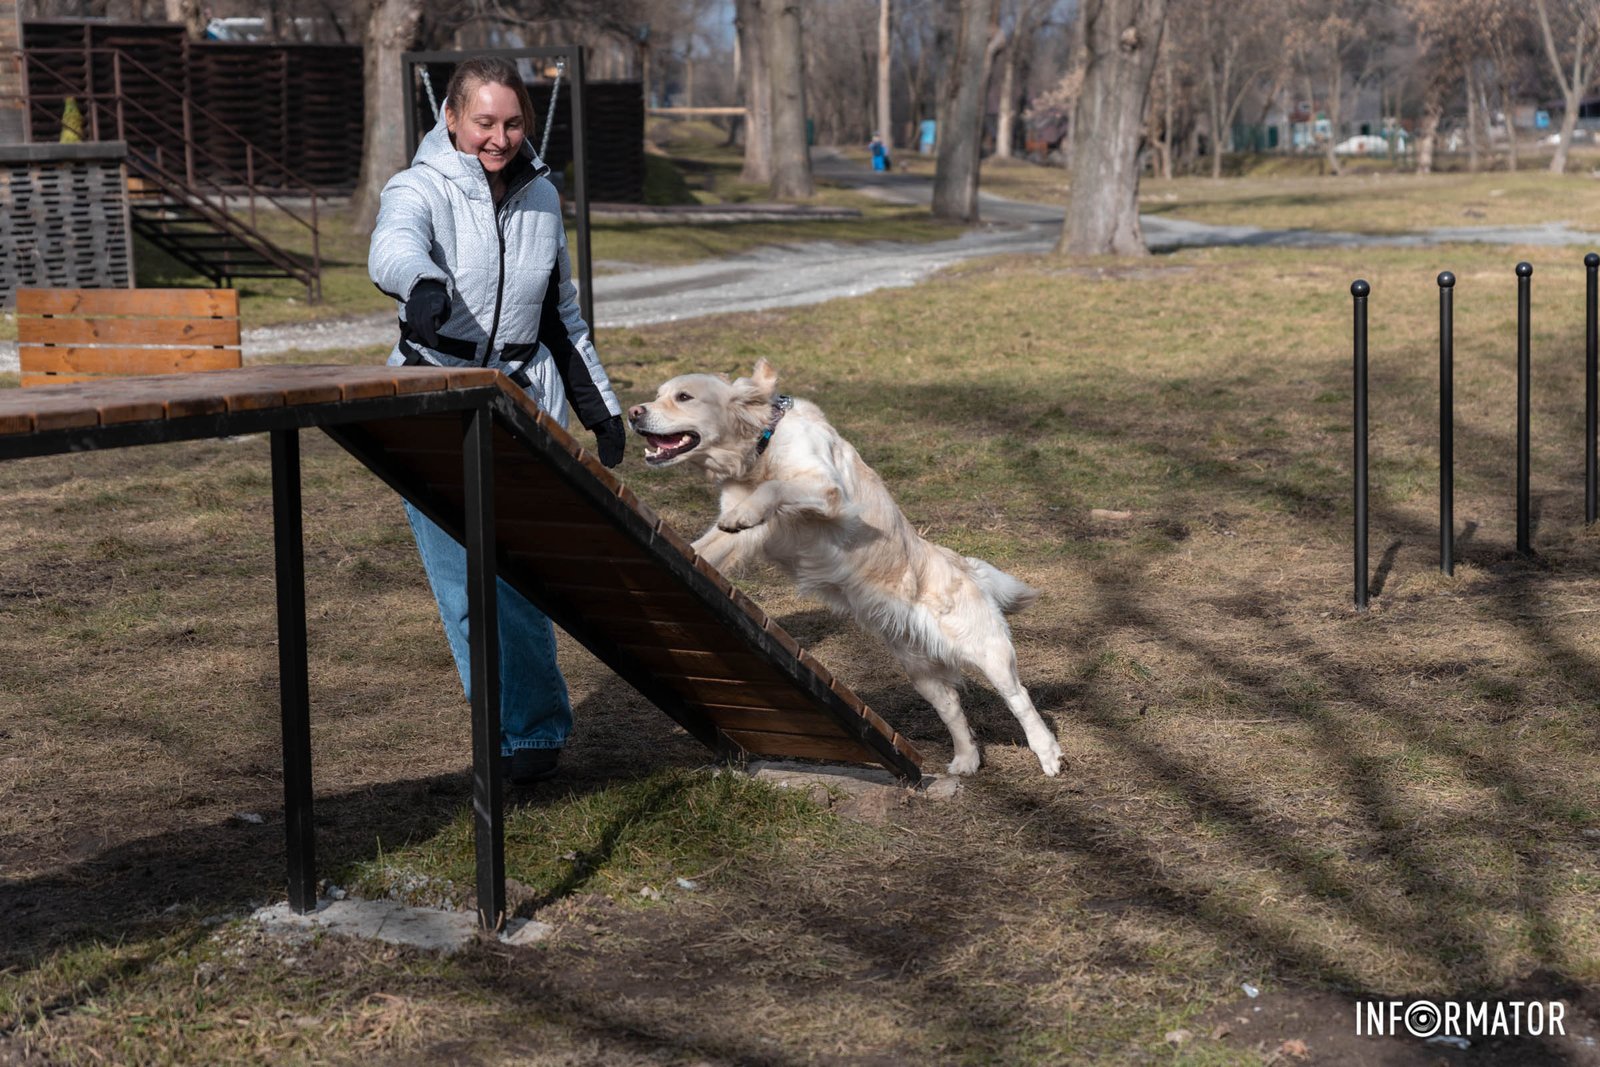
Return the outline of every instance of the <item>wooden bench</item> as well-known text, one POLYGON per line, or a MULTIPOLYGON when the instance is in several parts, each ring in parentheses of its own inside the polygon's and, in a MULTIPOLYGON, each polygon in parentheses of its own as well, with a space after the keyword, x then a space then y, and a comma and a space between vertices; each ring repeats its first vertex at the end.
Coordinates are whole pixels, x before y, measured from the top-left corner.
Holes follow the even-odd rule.
POLYGON ((105 378, 241 368, 242 364, 238 292, 230 289, 20 289, 17 294, 17 320, 21 378, 23 387, 97 381, 105 378))

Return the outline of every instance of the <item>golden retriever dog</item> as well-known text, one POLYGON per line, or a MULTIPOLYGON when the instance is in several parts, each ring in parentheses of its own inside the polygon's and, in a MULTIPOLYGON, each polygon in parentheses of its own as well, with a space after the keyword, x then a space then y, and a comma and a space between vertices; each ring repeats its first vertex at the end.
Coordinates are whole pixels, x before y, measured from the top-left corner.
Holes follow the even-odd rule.
POLYGON ((964 557, 922 538, 902 513, 881 480, 811 402, 776 395, 777 372, 763 359, 747 379, 697 373, 676 377, 662 385, 653 401, 631 407, 627 416, 645 443, 644 460, 655 468, 685 463, 700 467, 720 491, 720 516, 694 546, 717 569, 731 571, 762 555, 791 576, 802 590, 880 637, 903 666, 916 690, 932 704, 952 735, 954 751, 949 773, 966 776, 978 768, 981 758, 958 697, 964 668, 980 673, 1005 699, 1047 776, 1059 773, 1062 752, 1020 681, 1006 615, 1031 604, 1038 591, 980 559, 964 557))

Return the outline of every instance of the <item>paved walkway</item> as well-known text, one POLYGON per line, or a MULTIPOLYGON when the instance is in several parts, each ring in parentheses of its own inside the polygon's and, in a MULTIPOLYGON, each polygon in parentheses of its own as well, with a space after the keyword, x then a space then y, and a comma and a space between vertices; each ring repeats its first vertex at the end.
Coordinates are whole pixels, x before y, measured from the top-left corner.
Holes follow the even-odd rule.
MULTIPOLYGON (((820 242, 765 248, 728 258, 675 267, 627 269, 595 278, 594 295, 599 328, 628 327, 719 314, 812 304, 893 287, 907 287, 956 262, 987 255, 1047 252, 1056 245, 1063 218, 1063 207, 1020 202, 980 193, 980 225, 948 241, 912 244, 887 242, 848 245, 820 242)), ((1155 252, 1202 246, 1290 247, 1417 247, 1458 242, 1600 247, 1600 235, 1576 231, 1558 223, 1527 227, 1456 227, 1385 236, 1306 230, 1270 230, 1245 226, 1218 226, 1153 215, 1140 217, 1150 249, 1155 252)), ((396 334, 394 313, 387 312, 352 319, 246 330, 242 341, 245 360, 287 350, 317 351, 390 345, 396 334)), ((872 195, 907 205, 931 203, 932 181, 905 174, 874 172, 825 148, 817 151, 814 167, 819 176, 852 183, 872 195)), ((15 343, 0 343, 0 372, 17 368, 15 343)))

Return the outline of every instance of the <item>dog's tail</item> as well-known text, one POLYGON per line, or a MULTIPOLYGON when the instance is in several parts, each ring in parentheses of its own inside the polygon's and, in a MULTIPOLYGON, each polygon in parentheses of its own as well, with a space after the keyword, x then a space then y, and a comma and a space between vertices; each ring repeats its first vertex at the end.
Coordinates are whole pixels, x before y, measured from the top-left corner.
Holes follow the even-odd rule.
POLYGON ((1005 615, 1013 614, 1030 606, 1041 595, 1038 590, 1017 578, 996 568, 984 560, 973 557, 965 558, 978 585, 1005 615))

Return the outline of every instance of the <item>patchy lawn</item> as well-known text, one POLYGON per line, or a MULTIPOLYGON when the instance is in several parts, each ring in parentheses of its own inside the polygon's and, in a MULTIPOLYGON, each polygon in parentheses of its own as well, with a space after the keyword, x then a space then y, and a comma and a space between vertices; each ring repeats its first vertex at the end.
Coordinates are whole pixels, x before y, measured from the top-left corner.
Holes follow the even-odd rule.
MULTIPOLYGON (((517 809, 507 843, 515 909, 556 925, 552 940, 521 950, 486 942, 450 958, 327 938, 296 945, 267 939, 240 916, 284 895, 267 444, 261 437, 0 464, 0 859, 0 1061, 173 1063, 385 1060, 420 1063, 1263 1063, 1310 1062, 1584 1063, 1600 1012, 1600 764, 1599 533, 1582 528, 1582 262, 1574 250, 1457 248, 1412 252, 1191 251, 1134 263, 1021 257, 969 264, 922 286, 814 307, 603 333, 602 348, 625 400, 684 369, 739 371, 766 355, 794 393, 819 401, 934 540, 991 559, 1046 591, 1014 624, 1023 677, 1068 754, 1062 778, 1044 779, 1000 699, 978 685, 966 697, 986 763, 952 802, 913 801, 868 824, 753 782, 708 776, 709 755, 569 641, 561 649, 579 723, 560 778, 517 809), (1349 1037, 1356 997, 1532 996, 1565 999, 1572 1039, 1479 1044, 1465 1053, 1349 1037), (1350 610, 1349 280, 1372 281, 1373 611, 1350 610), (1456 272, 1458 576, 1436 572, 1434 274, 1456 272), (1514 274, 1518 257, 1535 263, 1534 482, 1537 560, 1514 557, 1514 274)), ((327 440, 307 434, 304 494, 321 869, 341 885, 463 907, 470 899, 466 709, 397 500, 327 440)), ((949 737, 877 645, 760 571, 742 580, 754 598, 938 765, 949 737)), ((634 490, 690 535, 714 514, 706 489, 683 471, 646 471, 635 452, 620 470, 634 490)))

